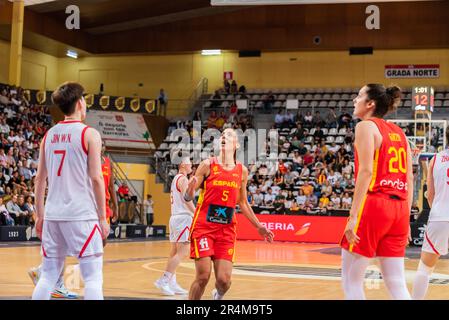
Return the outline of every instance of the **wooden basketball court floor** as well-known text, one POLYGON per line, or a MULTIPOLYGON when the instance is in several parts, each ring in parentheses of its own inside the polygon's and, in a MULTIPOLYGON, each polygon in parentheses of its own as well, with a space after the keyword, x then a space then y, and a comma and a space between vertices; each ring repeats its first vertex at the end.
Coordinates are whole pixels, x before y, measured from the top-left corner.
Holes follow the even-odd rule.
MULTIPOLYGON (((231 288, 225 299, 262 299, 267 300, 290 299, 343 299, 340 279, 340 251, 337 245, 276 242, 271 244, 260 241, 239 241, 236 250, 236 262, 234 266, 231 288)), ((104 264, 104 294, 106 299, 186 299, 186 296, 165 297, 152 284, 163 272, 170 245, 166 239, 158 241, 123 241, 109 242, 105 249, 104 264)), ((6 244, 0 242, 0 299, 29 299, 34 288, 27 272, 30 267, 39 265, 41 260, 39 243, 6 244)), ((442 260, 438 263, 429 288, 428 299, 449 299, 449 260, 442 260)), ((378 273, 378 268, 373 264, 366 273, 365 290, 368 299, 388 299, 388 295, 378 273)), ((64 282, 74 291, 82 295, 83 287, 79 280, 75 258, 68 258, 64 282)), ((185 288, 189 288, 194 276, 194 264, 192 260, 186 259, 179 267, 177 273, 178 282, 185 288)), ((410 290, 421 248, 408 248, 406 263, 407 282, 410 290)), ((203 298, 210 300, 214 282, 213 274, 203 298)))

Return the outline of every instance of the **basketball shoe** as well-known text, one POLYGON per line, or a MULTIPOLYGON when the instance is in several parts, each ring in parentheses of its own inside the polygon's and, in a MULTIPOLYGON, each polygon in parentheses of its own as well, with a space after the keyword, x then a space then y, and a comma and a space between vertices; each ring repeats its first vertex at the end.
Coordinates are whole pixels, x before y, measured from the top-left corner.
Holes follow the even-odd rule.
POLYGON ((170 284, 169 282, 163 280, 163 279, 159 279, 155 281, 154 284, 162 293, 164 295, 170 296, 174 296, 175 294, 175 292, 171 289, 170 284))

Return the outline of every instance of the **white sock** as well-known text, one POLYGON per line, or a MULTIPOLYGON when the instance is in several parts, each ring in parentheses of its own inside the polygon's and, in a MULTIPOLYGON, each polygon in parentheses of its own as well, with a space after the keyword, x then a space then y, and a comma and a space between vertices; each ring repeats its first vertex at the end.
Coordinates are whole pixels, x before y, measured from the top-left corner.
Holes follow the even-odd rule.
POLYGON ((417 271, 415 277, 413 285, 412 295, 412 299, 417 300, 422 300, 425 298, 428 288, 430 276, 432 273, 434 269, 434 267, 429 267, 427 266, 420 260, 417 271))
POLYGON ((379 259, 380 265, 383 279, 386 286, 392 299, 397 300, 410 300, 411 298, 410 294, 407 287, 405 277, 404 258, 400 257, 383 257, 379 259))
POLYGON ((169 272, 165 271, 160 279, 161 279, 161 281, 165 283, 169 283, 171 278, 172 278, 173 274, 169 272))
POLYGON ((84 294, 84 300, 103 300, 103 255, 99 254, 85 257, 79 259, 80 267, 81 274, 84 280, 85 287, 84 294))
POLYGON ((170 279, 170 283, 175 284, 177 283, 176 279, 176 275, 177 274, 173 273, 170 279))
POLYGON ((63 267, 65 258, 53 258, 43 257, 43 262, 40 268, 40 278, 35 288, 32 295, 32 300, 50 300, 51 296, 51 293, 54 289, 56 283, 63 267))

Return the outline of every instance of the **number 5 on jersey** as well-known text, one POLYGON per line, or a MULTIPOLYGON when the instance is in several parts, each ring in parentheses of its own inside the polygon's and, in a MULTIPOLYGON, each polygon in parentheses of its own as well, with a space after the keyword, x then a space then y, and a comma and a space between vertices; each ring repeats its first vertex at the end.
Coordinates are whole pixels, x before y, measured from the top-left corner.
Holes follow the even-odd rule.
POLYGON ((55 150, 54 153, 56 155, 62 155, 62 157, 61 162, 58 169, 57 176, 61 176, 61 173, 65 158, 66 154, 66 150, 55 150))
POLYGON ((222 199, 221 200, 225 202, 229 201, 228 200, 229 192, 230 191, 227 190, 223 191, 222 195, 222 199))

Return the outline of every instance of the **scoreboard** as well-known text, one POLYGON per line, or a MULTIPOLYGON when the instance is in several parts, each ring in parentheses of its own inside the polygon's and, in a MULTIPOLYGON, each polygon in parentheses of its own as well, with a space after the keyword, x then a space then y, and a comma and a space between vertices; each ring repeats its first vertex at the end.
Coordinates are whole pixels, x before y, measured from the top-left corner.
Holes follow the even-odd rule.
POLYGON ((412 90, 412 107, 414 111, 422 111, 433 112, 434 108, 434 91, 433 87, 429 86, 415 86, 412 90))

